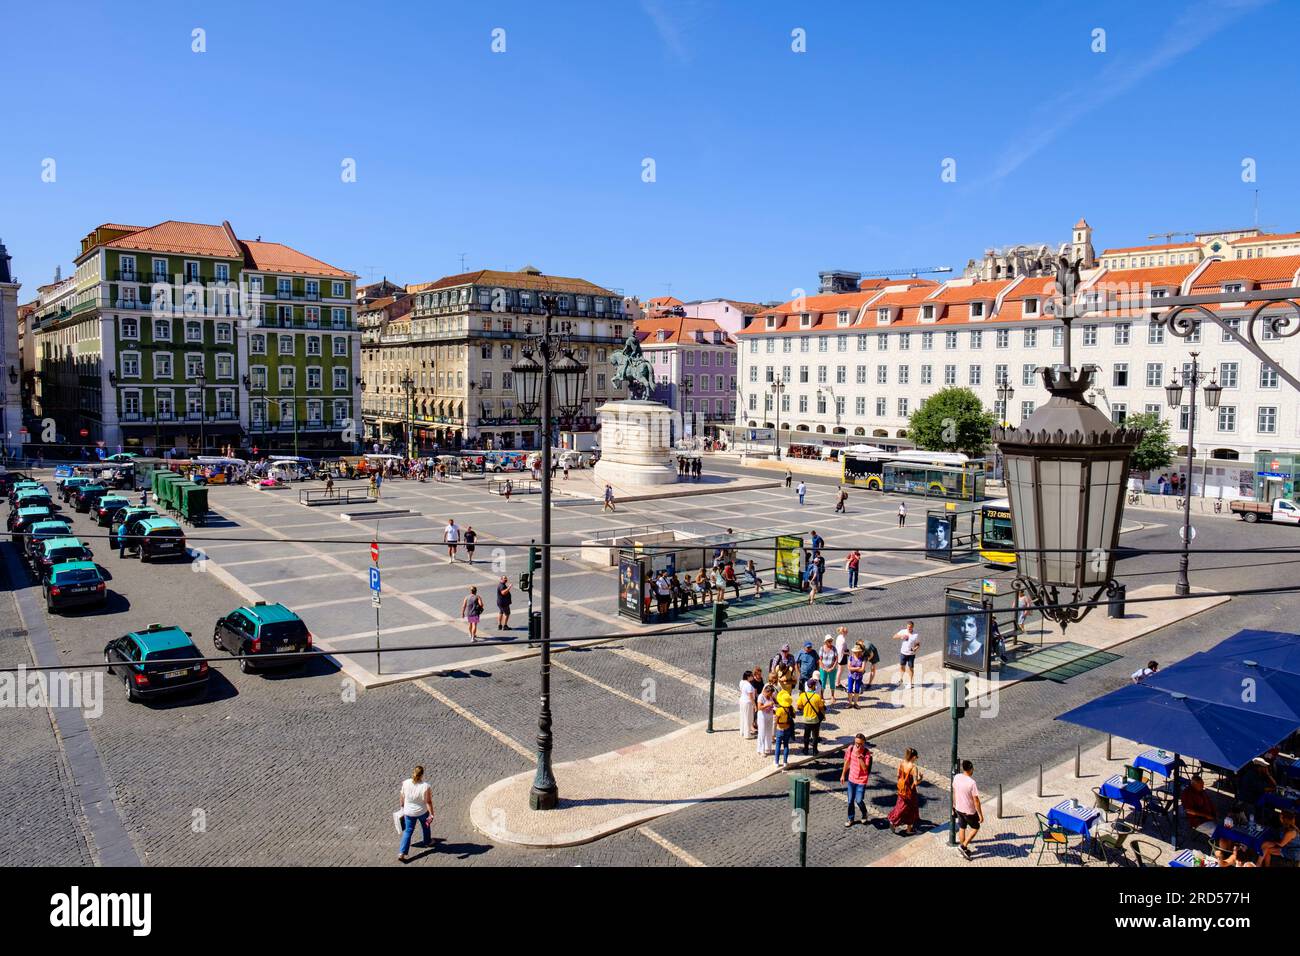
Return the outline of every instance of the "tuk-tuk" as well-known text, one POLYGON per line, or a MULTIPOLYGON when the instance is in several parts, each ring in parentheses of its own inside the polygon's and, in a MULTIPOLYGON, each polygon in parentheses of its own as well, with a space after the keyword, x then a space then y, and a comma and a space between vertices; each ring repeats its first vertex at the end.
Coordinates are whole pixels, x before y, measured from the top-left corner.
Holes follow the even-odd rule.
POLYGON ((249 467, 244 460, 236 458, 209 456, 202 456, 192 459, 193 470, 191 478, 197 484, 230 484, 242 482, 246 476, 249 467))
POLYGON ((307 480, 313 476, 314 468, 311 459, 299 456, 271 456, 268 460, 267 476, 286 482, 307 480))

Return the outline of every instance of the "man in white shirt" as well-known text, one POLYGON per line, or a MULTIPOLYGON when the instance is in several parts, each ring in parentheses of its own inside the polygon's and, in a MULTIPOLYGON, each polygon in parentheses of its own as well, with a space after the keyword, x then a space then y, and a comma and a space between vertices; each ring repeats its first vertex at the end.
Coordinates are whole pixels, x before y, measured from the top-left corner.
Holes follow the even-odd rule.
POLYGON ((900 641, 900 650, 898 683, 905 682, 905 686, 910 689, 913 685, 915 657, 921 643, 921 638, 915 631, 913 621, 909 621, 906 627, 893 634, 893 639, 900 641))
POLYGON ((445 528, 443 533, 444 541, 447 545, 448 551, 448 563, 454 563, 457 549, 461 535, 460 530, 453 519, 449 519, 449 522, 445 528))
POLYGON ((1152 660, 1148 662, 1146 666, 1134 672, 1131 676, 1132 683, 1137 684, 1158 671, 1159 665, 1157 661, 1152 660))

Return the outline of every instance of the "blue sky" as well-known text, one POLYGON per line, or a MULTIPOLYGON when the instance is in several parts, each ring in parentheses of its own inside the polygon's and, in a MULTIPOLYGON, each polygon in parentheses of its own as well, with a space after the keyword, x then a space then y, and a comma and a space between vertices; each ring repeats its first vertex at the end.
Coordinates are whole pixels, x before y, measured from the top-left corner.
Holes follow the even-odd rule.
POLYGON ((1063 241, 1080 214, 1095 226, 1098 248, 1143 243, 1149 233, 1248 226, 1258 188, 1262 225, 1300 231, 1300 153, 1293 114, 1300 69, 1293 52, 1300 8, 1282 0, 1023 4, 625 0, 497 3, 173 2, 10 4, 0 34, 0 235, 9 247, 25 298, 76 254, 78 240, 98 222, 231 221, 240 235, 285 242, 362 275, 423 282, 467 268, 536 266, 552 274, 578 275, 631 294, 783 300, 829 266, 864 270, 963 263, 993 244, 1063 241), (341 182, 341 162, 356 160, 357 182, 341 182), (206 53, 191 52, 195 28, 206 30, 206 53), (1245 158, 1255 160, 1257 183, 1241 181, 1245 158), (806 31, 806 53, 791 51, 794 29, 806 31), (941 181, 942 162, 956 160, 956 182, 941 181), (45 159, 57 162, 55 183, 40 180, 45 159), (641 180, 646 157, 655 160, 655 182, 641 180), (505 30, 505 53, 490 49, 497 28, 505 30), (1095 29, 1105 30, 1105 52, 1092 52, 1095 29))

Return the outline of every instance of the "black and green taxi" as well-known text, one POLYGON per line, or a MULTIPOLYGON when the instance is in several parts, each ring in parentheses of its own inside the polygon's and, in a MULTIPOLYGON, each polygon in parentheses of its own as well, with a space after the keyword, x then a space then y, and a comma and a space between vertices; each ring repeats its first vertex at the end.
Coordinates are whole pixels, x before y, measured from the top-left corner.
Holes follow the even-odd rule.
POLYGON ((218 649, 240 656, 239 666, 242 672, 267 667, 300 665, 308 659, 300 654, 312 650, 313 636, 299 616, 282 604, 258 601, 251 606, 240 607, 219 619, 214 628, 213 640, 218 649))
POLYGON ((190 634, 175 626, 152 624, 144 630, 129 633, 105 645, 104 656, 109 672, 123 679, 128 700, 134 701, 168 694, 207 690, 209 668, 206 662, 197 659, 203 656, 193 642, 190 634))
POLYGON ((21 545, 25 559, 30 563, 34 562, 40 545, 45 541, 68 536, 70 532, 70 522, 61 519, 65 516, 61 515, 34 523, 27 530, 26 535, 21 545))
MULTIPOLYGON (((145 506, 129 506, 116 512, 112 519, 111 528, 111 543, 115 548, 118 544, 117 535, 128 533, 131 526, 136 523, 145 519, 160 516, 154 508, 145 506)), ((128 545, 134 547, 133 542, 128 545)))
POLYGON ((127 525, 128 549, 138 551, 142 563, 156 558, 188 556, 188 552, 184 532, 180 524, 172 518, 157 516, 131 522, 127 525))
POLYGON ((80 475, 67 477, 58 484, 58 493, 61 499, 66 502, 70 500, 71 496, 75 490, 84 485, 93 483, 93 479, 88 476, 80 475))
POLYGON ((94 515, 99 526, 106 527, 111 526, 118 512, 131 506, 131 500, 119 494, 110 493, 100 498, 96 504, 94 511, 94 515))
POLYGON ((71 496, 69 501, 78 513, 89 513, 99 498, 107 494, 110 489, 102 483, 94 482, 77 487, 71 496))
POLYGON ((9 503, 12 507, 16 502, 18 496, 21 492, 45 488, 41 482, 30 479, 21 479, 9 485, 7 491, 9 503))
POLYGON ((63 536, 43 540, 36 549, 32 563, 32 568, 39 580, 43 582, 47 579, 52 568, 56 565, 72 561, 89 561, 93 559, 93 551, 79 539, 65 533, 63 536))
POLYGON ((7 527, 15 544, 21 544, 31 525, 54 518, 54 512, 51 505, 35 505, 12 510, 8 518, 7 527))
POLYGON ((103 574, 93 561, 77 560, 54 565, 43 584, 47 610, 53 612, 75 607, 90 606, 103 606, 107 600, 107 587, 103 574))
POLYGON ((13 505, 15 509, 38 504, 49 504, 53 510, 53 500, 48 490, 43 487, 23 489, 17 495, 13 505))

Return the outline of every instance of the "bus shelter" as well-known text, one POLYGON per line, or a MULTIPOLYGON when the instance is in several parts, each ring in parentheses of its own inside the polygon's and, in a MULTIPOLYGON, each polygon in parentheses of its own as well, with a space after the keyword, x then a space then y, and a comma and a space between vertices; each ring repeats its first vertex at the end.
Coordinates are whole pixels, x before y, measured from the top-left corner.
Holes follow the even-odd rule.
POLYGON ((966 559, 978 550, 980 542, 977 513, 974 509, 960 507, 950 502, 942 509, 929 509, 926 513, 925 544, 925 558, 953 562, 966 559))
POLYGON ((808 530, 768 529, 683 536, 669 529, 636 538, 618 551, 618 613, 644 623, 660 623, 677 615, 677 603, 666 617, 659 614, 655 582, 662 570, 670 579, 675 574, 688 595, 698 595, 693 586, 702 572, 707 573, 716 565, 731 563, 743 594, 753 594, 753 586, 746 571, 751 560, 765 591, 773 587, 801 590, 808 556, 805 549, 812 533, 808 530))

